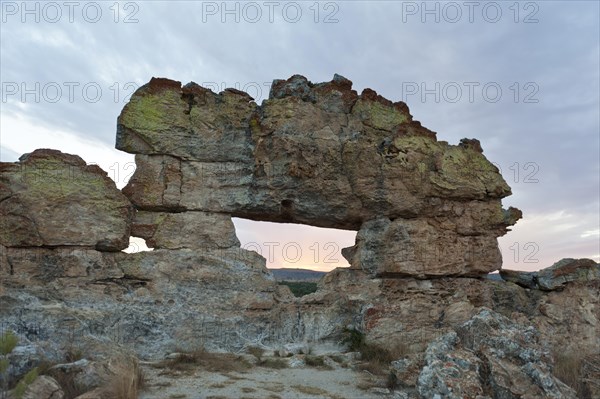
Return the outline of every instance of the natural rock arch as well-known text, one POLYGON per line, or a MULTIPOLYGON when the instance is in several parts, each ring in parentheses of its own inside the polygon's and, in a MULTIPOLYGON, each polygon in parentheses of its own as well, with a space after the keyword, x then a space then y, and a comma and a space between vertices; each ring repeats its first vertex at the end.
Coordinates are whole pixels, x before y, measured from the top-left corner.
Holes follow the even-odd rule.
POLYGON ((217 94, 192 82, 182 87, 179 82, 154 78, 135 93, 118 118, 116 148, 136 154, 137 170, 123 191, 139 210, 133 230, 146 239, 150 230, 158 232, 169 230, 170 220, 176 219, 175 225, 215 225, 219 236, 226 238, 219 246, 232 246, 228 217, 235 216, 262 221, 290 222, 342 229, 360 230, 355 247, 347 249, 344 254, 354 267, 363 269, 374 275, 395 274, 421 277, 449 275, 481 275, 501 268, 501 258, 496 239, 521 217, 520 210, 502 210, 500 199, 512 193, 497 168, 486 159, 477 140, 463 139, 457 146, 436 140, 436 134, 414 120, 403 102, 392 103, 369 88, 357 95, 350 81, 338 75, 330 82, 314 84, 302 76, 294 75, 290 79, 274 81, 269 98, 258 106, 247 93, 232 89, 217 94))

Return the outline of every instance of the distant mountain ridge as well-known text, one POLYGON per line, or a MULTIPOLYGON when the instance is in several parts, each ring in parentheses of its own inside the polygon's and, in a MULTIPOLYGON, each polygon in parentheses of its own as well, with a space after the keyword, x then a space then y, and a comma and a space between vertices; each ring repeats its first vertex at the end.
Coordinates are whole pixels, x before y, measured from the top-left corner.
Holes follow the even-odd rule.
POLYGON ((276 268, 272 269, 269 269, 273 274, 277 281, 318 281, 326 272, 305 269, 287 268, 276 268))

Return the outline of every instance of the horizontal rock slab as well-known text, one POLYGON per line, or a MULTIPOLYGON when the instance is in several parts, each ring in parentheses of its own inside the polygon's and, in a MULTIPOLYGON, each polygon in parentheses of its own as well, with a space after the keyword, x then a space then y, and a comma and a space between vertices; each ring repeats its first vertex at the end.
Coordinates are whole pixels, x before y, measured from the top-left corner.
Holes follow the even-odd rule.
POLYGON ((501 270, 500 274, 503 279, 527 288, 546 290, 564 289, 564 285, 573 282, 587 282, 600 280, 600 265, 591 259, 579 259, 565 258, 548 267, 536 272, 526 272, 514 270, 501 270))
POLYGON ((114 183, 101 168, 95 165, 88 165, 78 156, 66 154, 56 150, 41 149, 22 156, 19 162, 11 163, 0 163, 0 244, 9 247, 28 247, 83 246, 105 251, 117 251, 126 248, 129 244, 130 225, 133 214, 133 207, 130 202, 116 187, 114 183))
POLYGON ((381 215, 392 219, 437 212, 436 198, 446 198, 461 202, 469 200, 490 201, 500 208, 500 199, 510 194, 510 189, 495 166, 484 158, 478 140, 463 140, 458 146, 435 140, 435 134, 413 120, 405 103, 388 101, 368 88, 359 95, 352 89, 350 80, 337 76, 330 82, 315 84, 296 74, 288 80, 274 82, 270 97, 259 106, 245 93, 230 89, 217 94, 192 83, 182 87, 180 83, 164 79, 153 79, 135 93, 118 118, 117 148, 136 154, 137 170, 124 191, 139 209, 171 211, 189 210, 225 213, 257 220, 302 223, 325 227, 357 229, 365 222, 381 215))
POLYGON ((198 249, 239 247, 240 243, 236 235, 234 226, 230 216, 222 214, 199 212, 165 213, 137 211, 132 227, 132 235, 143 238, 149 247, 158 249, 163 248, 170 249, 193 248, 198 249))

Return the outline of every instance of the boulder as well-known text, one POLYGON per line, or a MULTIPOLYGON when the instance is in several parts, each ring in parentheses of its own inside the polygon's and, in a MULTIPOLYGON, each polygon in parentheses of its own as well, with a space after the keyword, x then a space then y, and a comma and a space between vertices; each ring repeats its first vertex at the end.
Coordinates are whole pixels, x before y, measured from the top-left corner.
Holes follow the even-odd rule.
POLYGON ((34 247, 83 246, 105 251, 117 251, 126 248, 129 244, 130 225, 133 214, 133 208, 130 202, 116 187, 113 181, 97 165, 88 165, 78 156, 66 154, 55 150, 41 149, 22 156, 17 163, 0 163, 0 244, 6 247, 34 247))
POLYGON ((181 83, 155 78, 136 92, 118 118, 117 148, 133 153, 150 156, 140 161, 131 183, 136 189, 125 189, 126 193, 143 191, 148 198, 134 203, 143 209, 174 206, 163 202, 159 193, 170 190, 149 176, 159 177, 167 164, 174 176, 181 176, 181 201, 178 206, 191 210, 238 213, 261 220, 292 221, 338 228, 359 228, 361 223, 381 215, 390 216, 415 215, 430 206, 428 198, 474 199, 488 201, 496 200, 510 194, 510 189, 497 170, 482 154, 477 146, 463 144, 454 146, 435 140, 435 134, 413 121, 406 104, 390 102, 369 89, 358 95, 351 88, 351 82, 340 77, 331 82, 314 85, 301 76, 294 76, 287 81, 275 83, 269 99, 259 106, 252 102, 246 93, 230 90, 217 94, 193 84, 181 87, 181 83), (234 203, 229 197, 234 192, 237 196, 234 203))

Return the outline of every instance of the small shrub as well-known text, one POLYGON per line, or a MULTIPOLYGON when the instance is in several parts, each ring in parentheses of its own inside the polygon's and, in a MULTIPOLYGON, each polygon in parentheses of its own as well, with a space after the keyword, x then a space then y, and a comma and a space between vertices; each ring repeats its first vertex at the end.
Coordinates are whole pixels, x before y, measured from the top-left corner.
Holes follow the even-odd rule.
POLYGON ((350 351, 358 351, 361 355, 362 367, 373 374, 384 374, 392 361, 396 360, 405 356, 410 352, 407 345, 400 343, 391 348, 386 348, 374 343, 367 343, 365 334, 355 329, 345 329, 343 335, 342 343, 347 344, 350 351))
POLYGON ((306 365, 316 367, 321 367, 325 366, 325 363, 323 357, 319 356, 315 356, 307 355, 304 359, 306 365))
POLYGON ((14 394, 17 399, 22 398, 26 391, 29 386, 35 381, 38 376, 38 371, 36 367, 25 374, 25 376, 18 383, 14 390, 14 394))
POLYGON ((345 328, 342 334, 342 339, 341 343, 348 345, 348 350, 353 352, 360 351, 363 346, 364 346, 365 342, 365 334, 355 329, 351 329, 345 328))
POLYGON ((0 335, 0 355, 5 356, 12 352, 12 350, 17 346, 18 340, 16 335, 10 331, 0 335))
POLYGON ((137 359, 131 358, 129 359, 120 361, 115 365, 114 370, 115 372, 111 380, 105 382, 106 389, 114 399, 137 399, 141 390, 143 389, 145 382, 143 372, 139 365, 137 359))

